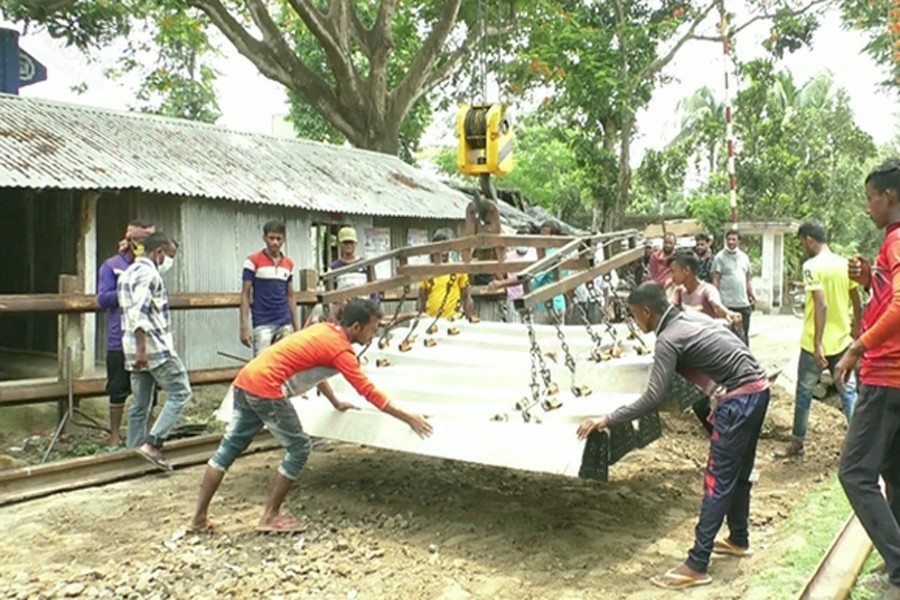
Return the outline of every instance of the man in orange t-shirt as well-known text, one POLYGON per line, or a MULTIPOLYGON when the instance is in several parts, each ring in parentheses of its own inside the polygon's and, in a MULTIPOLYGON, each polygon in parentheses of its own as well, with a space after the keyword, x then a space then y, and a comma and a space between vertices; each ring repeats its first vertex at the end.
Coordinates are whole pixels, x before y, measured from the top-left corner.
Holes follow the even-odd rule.
MULTIPOLYGON (((211 529, 207 517, 208 507, 227 470, 264 426, 285 448, 287 452, 276 474, 272 491, 258 526, 259 531, 292 532, 301 531, 305 526, 292 517, 280 514, 281 504, 305 464, 310 452, 310 437, 303 431, 296 410, 285 396, 284 389, 289 379, 293 389, 300 393, 337 373, 342 374, 358 393, 378 409, 408 424, 415 433, 424 438, 431 434, 432 426, 421 416, 408 413, 390 401, 364 374, 351 344, 367 344, 372 340, 382 315, 378 306, 369 299, 356 299, 346 304, 341 313, 339 326, 333 323, 319 323, 290 335, 266 349, 244 367, 233 382, 234 405, 232 419, 218 449, 207 465, 191 530, 200 531, 211 529)), ((337 410, 346 410, 347 404, 332 402, 337 410)))
POLYGON ((872 171, 865 180, 869 216, 878 228, 886 230, 886 236, 873 269, 861 256, 850 260, 849 277, 871 291, 872 296, 863 318, 862 335, 852 343, 835 368, 835 379, 841 390, 859 361, 860 365, 859 380, 861 384, 841 455, 839 479, 856 515, 884 560, 891 586, 882 597, 900 600, 900 473, 900 160, 890 159, 872 171), (879 489, 879 477, 883 477, 887 487, 887 501, 879 489))

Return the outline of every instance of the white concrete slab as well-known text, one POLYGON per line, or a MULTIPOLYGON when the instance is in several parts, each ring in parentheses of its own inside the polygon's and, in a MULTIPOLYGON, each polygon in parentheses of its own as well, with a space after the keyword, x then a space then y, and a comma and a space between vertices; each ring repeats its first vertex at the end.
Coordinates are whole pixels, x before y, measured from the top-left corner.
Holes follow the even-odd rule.
MULTIPOLYGON (((406 452, 517 469, 576 476, 581 465, 583 446, 575 437, 577 426, 585 417, 601 415, 637 399, 647 382, 652 358, 629 353, 622 357, 599 363, 582 359, 576 361, 576 385, 588 385, 593 392, 588 397, 574 397, 569 389, 573 383, 553 327, 540 325, 536 330, 543 350, 557 352, 558 362, 546 359, 553 380, 559 387, 562 407, 548 413, 537 407, 531 412, 540 422, 526 423, 513 405, 524 396, 530 396, 530 360, 527 334, 524 324, 442 322, 436 335, 424 334, 430 321, 419 325, 417 344, 407 353, 396 349, 406 332, 397 330, 389 347, 382 350, 373 345, 366 353, 362 370, 392 399, 407 409, 428 416, 435 433, 426 440, 419 439, 406 425, 374 409, 339 375, 329 379, 340 399, 356 404, 362 410, 340 413, 314 391, 291 399, 306 430, 310 435, 406 452), (433 347, 425 347, 421 342, 431 336, 439 342, 433 347), (375 367, 377 360, 386 358, 392 363, 386 367, 375 367), (459 328, 460 335, 448 336, 446 330, 450 326, 459 328), (496 415, 506 415, 507 421, 492 420, 496 415)), ((583 327, 567 326, 563 329, 574 356, 587 357, 594 344, 583 327)), ((230 420, 231 398, 229 393, 216 416, 222 420, 230 420)), ((619 337, 624 340, 628 333, 622 326, 619 337)))

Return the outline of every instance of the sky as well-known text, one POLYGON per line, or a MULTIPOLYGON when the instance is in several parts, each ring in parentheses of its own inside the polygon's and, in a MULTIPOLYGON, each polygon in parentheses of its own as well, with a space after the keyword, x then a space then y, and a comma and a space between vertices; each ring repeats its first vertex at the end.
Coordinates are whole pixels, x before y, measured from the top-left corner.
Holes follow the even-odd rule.
MULTIPOLYGON (((895 137, 900 106, 897 96, 879 91, 877 84, 886 76, 862 50, 866 41, 860 34, 842 30, 837 13, 830 13, 824 17, 810 49, 805 49, 786 57, 782 63, 800 83, 826 69, 831 70, 836 87, 847 90, 859 126, 871 135, 877 144, 889 143, 895 137)), ((21 95, 122 110, 134 106, 135 81, 117 82, 105 79, 103 70, 114 63, 116 49, 106 51, 89 63, 78 50, 65 47, 45 34, 30 32, 20 38, 20 46, 48 67, 48 80, 22 89, 21 95), (72 92, 71 87, 87 83, 87 91, 80 95, 72 92)), ((683 47, 666 71, 674 80, 655 91, 652 101, 638 116, 639 133, 632 151, 632 161, 636 167, 647 148, 661 148, 677 134, 679 127, 678 102, 705 85, 718 94, 724 94, 724 66, 721 44, 694 40, 683 47)), ((241 131, 271 133, 274 125, 287 111, 285 95, 281 86, 260 75, 251 63, 239 55, 223 40, 223 56, 215 65, 220 74, 216 86, 222 115, 218 125, 241 131)), ((735 44, 741 61, 764 55, 761 43, 768 34, 765 24, 757 24, 741 32, 735 44)), ((438 116, 423 137, 422 146, 455 144, 454 115, 449 112, 438 116)), ((0 21, 0 25, 21 30, 16 25, 0 21)), ((737 23, 747 16, 739 13, 737 23)))

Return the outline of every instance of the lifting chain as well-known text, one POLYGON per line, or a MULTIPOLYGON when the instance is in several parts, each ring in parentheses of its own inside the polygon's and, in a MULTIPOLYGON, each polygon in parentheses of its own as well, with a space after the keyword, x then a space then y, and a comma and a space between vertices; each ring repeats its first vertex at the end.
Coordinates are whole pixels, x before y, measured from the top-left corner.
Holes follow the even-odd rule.
MULTIPOLYGON (((437 323, 443 314, 452 289, 457 280, 457 274, 450 274, 447 283, 446 288, 437 313, 432 322, 426 330, 426 334, 431 335, 435 334, 438 330, 437 323)), ((429 340, 425 341, 426 345, 434 346, 435 342, 432 338, 429 345, 429 340)))
POLYGON ((544 410, 552 410, 562 405, 556 398, 550 398, 558 392, 558 387, 551 382, 551 373, 547 367, 534 329, 533 316, 531 309, 527 309, 523 316, 527 331, 529 342, 531 384, 530 382, 531 398, 525 397, 516 404, 515 408, 521 412, 525 422, 529 422, 534 418, 530 413, 532 408, 540 404, 544 410), (545 391, 541 392, 541 380, 545 391), (548 396, 542 401, 541 396, 548 396))
POLYGON ((571 382, 571 390, 574 396, 579 397, 590 395, 591 391, 587 385, 576 386, 576 363, 572 355, 564 334, 562 329, 563 319, 563 315, 554 308, 552 300, 546 303, 545 307, 551 317, 559 342, 564 354, 564 361, 565 365, 570 372, 571 382))
MULTIPOLYGON (((602 297, 594 284, 594 280, 590 280, 585 284, 589 295, 590 300, 605 308, 605 299, 602 297)), ((618 343, 618 335, 612 324, 603 312, 601 314, 601 318, 607 332, 612 339, 613 347, 618 343)), ((611 275, 607 273, 602 277, 607 283, 611 283, 611 275)), ((597 350, 599 353, 599 344, 597 350)))
MULTIPOLYGON (((629 338, 638 341, 641 346, 642 350, 638 350, 640 354, 650 354, 650 349, 643 338, 630 313, 630 310, 625 303, 614 290, 611 295, 613 308, 614 312, 618 309, 624 317, 624 321, 629 331, 629 338)), ((608 281, 612 279, 608 273, 604 278, 608 281)))
MULTIPOLYGON (((389 344, 391 331, 397 324, 404 302, 405 302, 410 290, 408 282, 403 288, 401 297, 398 300, 397 305, 391 319, 385 327, 383 332, 379 339, 378 344, 379 348, 383 349, 389 344)), ((358 355, 358 359, 362 357, 371 345, 371 340, 358 355)))

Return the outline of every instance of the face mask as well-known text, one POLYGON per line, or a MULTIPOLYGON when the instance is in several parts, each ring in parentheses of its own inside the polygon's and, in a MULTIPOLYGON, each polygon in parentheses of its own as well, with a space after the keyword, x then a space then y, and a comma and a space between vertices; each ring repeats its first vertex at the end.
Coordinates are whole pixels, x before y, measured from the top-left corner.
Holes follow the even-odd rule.
POLYGON ((174 261, 169 255, 165 255, 162 263, 158 265, 159 274, 163 275, 169 271, 173 265, 174 261))

